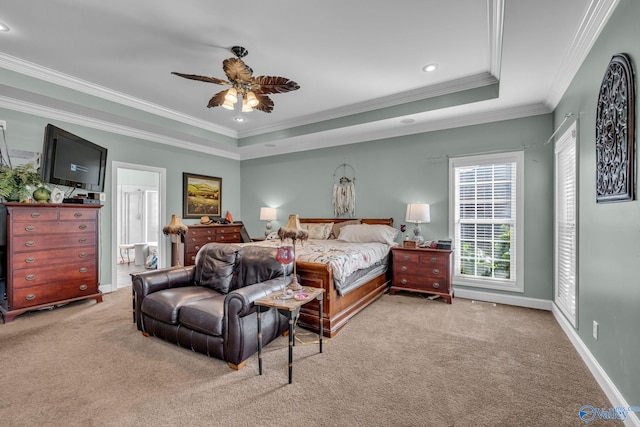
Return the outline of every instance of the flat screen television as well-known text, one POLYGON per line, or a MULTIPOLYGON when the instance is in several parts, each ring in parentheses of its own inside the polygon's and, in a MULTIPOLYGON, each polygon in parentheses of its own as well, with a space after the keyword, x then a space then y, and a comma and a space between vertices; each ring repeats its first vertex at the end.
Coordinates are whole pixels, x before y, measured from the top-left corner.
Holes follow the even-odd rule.
POLYGON ((48 123, 45 130, 40 172, 41 178, 44 182, 56 185, 62 185, 95 192, 103 192, 106 166, 107 149, 48 123))

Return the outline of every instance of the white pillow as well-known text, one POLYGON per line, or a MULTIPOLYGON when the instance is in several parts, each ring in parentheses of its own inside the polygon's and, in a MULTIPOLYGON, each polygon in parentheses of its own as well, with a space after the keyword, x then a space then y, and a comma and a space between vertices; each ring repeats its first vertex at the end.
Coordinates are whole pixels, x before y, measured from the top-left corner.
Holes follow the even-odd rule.
POLYGON ((331 233, 334 223, 330 222, 331 223, 305 223, 301 224, 302 228, 308 231, 309 235, 309 239, 317 239, 324 240, 328 239, 331 233))
POLYGON ((340 231, 339 240, 343 240, 349 242, 359 243, 370 242, 380 242, 392 246, 396 245, 395 239, 398 233, 398 230, 390 226, 379 224, 359 224, 355 225, 345 225, 340 231))

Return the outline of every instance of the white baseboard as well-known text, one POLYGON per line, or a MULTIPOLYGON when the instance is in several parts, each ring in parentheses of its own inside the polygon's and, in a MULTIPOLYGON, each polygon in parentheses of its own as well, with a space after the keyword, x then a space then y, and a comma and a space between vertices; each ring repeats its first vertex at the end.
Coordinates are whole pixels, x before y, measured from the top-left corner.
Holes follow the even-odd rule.
MULTIPOLYGON (((552 312, 557 321, 577 351, 604 392, 611 402, 612 407, 616 408, 620 407, 629 408, 630 406, 619 391, 590 351, 581 339, 573 327, 567 320, 556 305, 552 303, 552 312)), ((640 420, 637 412, 629 412, 624 422, 626 426, 640 427, 640 420)))
POLYGON ((465 289, 459 289, 454 287, 454 295, 457 297, 474 300, 493 302, 502 304, 519 306, 550 311, 552 308, 552 302, 548 300, 511 295, 465 289))

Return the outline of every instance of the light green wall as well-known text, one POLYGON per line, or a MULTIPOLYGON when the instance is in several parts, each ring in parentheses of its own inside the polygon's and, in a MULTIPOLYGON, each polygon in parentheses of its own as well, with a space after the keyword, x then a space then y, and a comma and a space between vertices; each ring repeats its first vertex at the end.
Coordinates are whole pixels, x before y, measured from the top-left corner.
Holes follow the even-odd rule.
MULTIPOLYGON (((520 150, 526 146, 525 155, 525 290, 522 296, 549 300, 552 296, 552 250, 553 154, 552 145, 544 144, 553 131, 551 114, 408 136, 251 160, 241 162, 243 220, 252 236, 263 236, 265 222, 258 219, 261 206, 277 207, 279 221, 272 223, 274 231, 286 222, 289 213, 295 213, 302 217, 333 217, 332 192, 335 169, 344 162, 354 167, 356 174, 356 217, 393 217, 396 228, 404 223, 406 204, 421 201, 431 204, 431 223, 421 226, 426 239, 448 238, 448 157, 498 151, 520 150)), ((342 168, 338 168, 337 179, 343 175, 342 168)))
POLYGON ((595 121, 598 93, 605 71, 612 56, 618 53, 630 54, 636 74, 639 66, 640 50, 640 27, 637 22, 640 15, 640 2, 633 0, 621 0, 617 9, 589 54, 555 112, 555 120, 558 125, 566 113, 579 111, 579 260, 578 295, 578 335, 631 406, 640 406, 640 370, 637 365, 640 360, 640 282, 638 274, 638 264, 640 260, 640 202, 636 200, 627 202, 595 204, 595 121), (592 335, 592 321, 597 321, 600 325, 599 340, 595 340, 592 335))
MULTIPOLYGON (((167 190, 166 195, 166 217, 170 218, 173 213, 182 214, 182 188, 183 182, 182 173, 186 172, 214 176, 222 178, 222 211, 230 210, 236 217, 240 217, 240 165, 237 161, 133 138, 77 125, 35 116, 5 109, 0 109, 0 117, 7 122, 6 141, 10 149, 18 149, 37 152, 41 152, 45 125, 51 123, 108 149, 105 185, 106 200, 101 209, 101 249, 100 284, 111 284, 112 227, 116 226, 112 213, 112 197, 115 193, 111 188, 111 165, 113 161, 144 165, 166 169, 167 190)), ((185 224, 195 223, 199 220, 184 220, 185 224)), ((165 253, 170 253, 170 247, 167 240, 165 253)))

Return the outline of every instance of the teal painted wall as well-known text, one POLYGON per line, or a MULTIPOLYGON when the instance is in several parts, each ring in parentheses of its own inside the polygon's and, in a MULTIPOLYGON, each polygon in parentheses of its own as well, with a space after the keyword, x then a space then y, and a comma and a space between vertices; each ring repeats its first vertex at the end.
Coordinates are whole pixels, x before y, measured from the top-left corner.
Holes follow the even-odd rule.
POLYGON ((625 53, 630 54, 637 77, 640 55, 640 27, 637 22, 640 15, 640 2, 633 0, 622 0, 573 81, 555 112, 555 123, 560 123, 566 113, 579 112, 580 154, 579 159, 579 259, 578 310, 578 335, 631 406, 640 406, 640 370, 637 365, 640 358, 640 285, 637 268, 640 258, 640 202, 636 200, 627 202, 595 204, 595 121, 599 88, 609 62, 614 54, 625 53), (592 335, 592 321, 597 321, 600 326, 599 340, 595 340, 592 335))
MULTIPOLYGON (((111 188, 111 162, 116 161, 165 168, 167 185, 166 198, 166 219, 175 213, 182 215, 182 173, 186 172, 221 177, 223 190, 222 207, 223 211, 230 210, 236 216, 240 217, 240 162, 210 155, 102 131, 69 123, 62 122, 5 109, 0 109, 0 117, 7 122, 6 141, 10 149, 17 149, 37 152, 41 152, 45 125, 51 123, 108 149, 105 191, 107 198, 101 209, 101 245, 100 284, 111 284, 112 227, 116 226, 112 213, 112 194, 116 194, 111 188)), ((165 252, 170 254, 170 246, 167 238, 165 252)), ((185 224, 195 223, 199 220, 184 220, 185 224)))
POLYGON ((301 217, 333 217, 332 192, 335 168, 338 178, 343 175, 342 162, 354 166, 356 179, 356 217, 393 217, 396 228, 404 223, 406 204, 416 202, 425 202, 431 204, 431 223, 421 225, 426 239, 448 238, 448 161, 448 157, 499 151, 525 150, 525 289, 523 297, 552 299, 552 266, 553 146, 544 144, 553 131, 551 114, 408 136, 244 161, 241 165, 243 219, 251 236, 262 236, 266 224, 258 219, 261 206, 277 207, 279 220, 272 224, 275 231, 286 222, 289 213, 296 213, 301 217))

